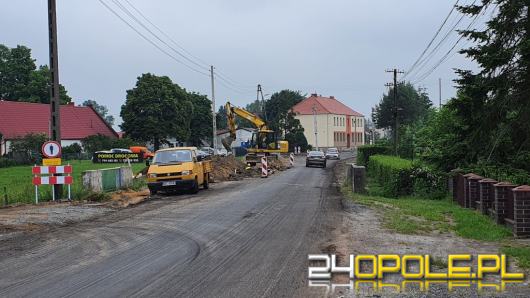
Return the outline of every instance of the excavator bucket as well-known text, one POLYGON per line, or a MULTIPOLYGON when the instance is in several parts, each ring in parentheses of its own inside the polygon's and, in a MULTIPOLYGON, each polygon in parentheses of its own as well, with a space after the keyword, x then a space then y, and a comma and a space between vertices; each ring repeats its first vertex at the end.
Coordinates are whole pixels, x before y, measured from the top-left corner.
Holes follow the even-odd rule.
POLYGON ((223 138, 221 141, 225 149, 229 152, 233 151, 232 150, 231 145, 234 140, 235 139, 230 136, 223 138))

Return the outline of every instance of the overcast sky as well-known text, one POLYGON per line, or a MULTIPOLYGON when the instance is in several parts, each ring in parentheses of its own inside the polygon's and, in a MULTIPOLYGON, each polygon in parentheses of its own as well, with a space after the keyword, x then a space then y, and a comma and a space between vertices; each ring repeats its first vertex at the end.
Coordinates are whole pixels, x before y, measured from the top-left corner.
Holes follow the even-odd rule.
MULTIPOLYGON (((261 82, 265 95, 284 89, 300 90, 304 94, 317 93, 327 96, 332 95, 367 116, 386 90, 384 84, 391 80, 391 75, 384 70, 392 68, 408 69, 424 49, 452 7, 454 1, 396 0, 296 0, 253 1, 249 0, 204 0, 182 1, 158 0, 128 0, 141 12, 189 52, 235 81, 237 91, 216 83, 216 102, 218 106, 229 100, 242 107, 256 98, 255 85, 261 82)), ((181 86, 210 96, 210 81, 208 77, 190 70, 162 53, 125 24, 97 0, 57 0, 60 81, 77 104, 89 98, 107 106, 118 119, 121 106, 125 102, 126 90, 132 88, 141 73, 149 72, 159 75, 166 75, 181 86)), ((38 64, 48 64, 47 0, 2 0, 0 15, 0 42, 12 48, 18 44, 30 47, 38 64)), ((442 94, 444 99, 455 95, 453 68, 474 68, 473 63, 460 55, 452 55, 426 79, 419 84, 425 86, 433 101, 438 102, 438 78, 442 78, 442 94)), ((456 41, 456 34, 452 34, 420 73, 424 73, 441 58, 456 41)), ((117 8, 112 0, 102 0, 112 7, 137 28, 149 37, 142 28, 117 8)), ((466 27, 470 20, 465 18, 458 28, 466 27)), ((454 24, 459 16, 455 14, 447 23, 454 24)), ((171 50, 165 49, 177 58, 186 61, 171 50)), ((171 44, 163 35, 159 34, 162 39, 171 44)), ((126 7, 126 0, 118 0, 126 7)))

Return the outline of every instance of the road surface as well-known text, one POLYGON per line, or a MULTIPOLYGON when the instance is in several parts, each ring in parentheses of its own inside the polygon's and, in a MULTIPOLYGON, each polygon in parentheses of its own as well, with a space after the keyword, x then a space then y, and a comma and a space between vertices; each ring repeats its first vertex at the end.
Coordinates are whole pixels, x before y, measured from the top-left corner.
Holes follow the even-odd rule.
POLYGON ((332 184, 332 162, 328 162, 328 169, 305 168, 301 159, 296 167, 265 179, 255 179, 215 185, 210 190, 202 191, 197 195, 164 196, 139 206, 110 214, 92 221, 53 229, 40 235, 26 235, 1 244, 5 248, 0 251, 0 297, 25 296, 56 297, 75 296, 114 297, 119 296, 188 297, 221 296, 225 297, 284 296, 307 296, 307 253, 320 253, 318 245, 331 227, 332 213, 338 208, 339 198, 332 184))

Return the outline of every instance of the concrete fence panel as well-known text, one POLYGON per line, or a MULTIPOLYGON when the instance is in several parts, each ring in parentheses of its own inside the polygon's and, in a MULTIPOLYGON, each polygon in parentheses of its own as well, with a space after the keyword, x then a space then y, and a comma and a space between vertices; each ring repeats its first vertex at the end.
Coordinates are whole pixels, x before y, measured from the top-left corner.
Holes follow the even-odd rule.
POLYGON ((115 191, 124 188, 130 187, 132 185, 133 175, 131 167, 119 167, 117 168, 102 169, 96 170, 92 170, 86 171, 82 173, 83 187, 88 190, 95 192, 104 192, 115 191))

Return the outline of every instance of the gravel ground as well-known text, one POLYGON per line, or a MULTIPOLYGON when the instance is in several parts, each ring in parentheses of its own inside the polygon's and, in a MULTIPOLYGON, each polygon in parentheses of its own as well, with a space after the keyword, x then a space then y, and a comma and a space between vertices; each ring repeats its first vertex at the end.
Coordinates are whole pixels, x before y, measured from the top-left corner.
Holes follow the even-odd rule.
MULTIPOLYGON (((383 228, 381 224, 382 212, 353 202, 343 197, 342 204, 344 210, 338 218, 337 225, 333 231, 331 237, 321 245, 321 250, 325 252, 331 251, 345 259, 348 254, 419 254, 423 255, 428 254, 432 257, 445 260, 448 254, 456 254, 460 253, 476 255, 480 253, 498 253, 498 244, 464 239, 450 233, 430 235, 405 235, 383 228)), ((353 297, 357 296, 410 297, 467 297, 484 296, 507 297, 530 297, 530 289, 527 280, 517 284, 507 284, 505 292, 498 292, 490 288, 481 292, 477 290, 477 284, 472 284, 468 287, 459 287, 456 283, 450 292, 447 283, 432 284, 427 291, 419 291, 419 286, 412 286, 405 291, 401 286, 399 290, 390 286, 377 287, 375 292, 369 283, 356 290, 354 285, 350 285, 347 276, 338 276, 333 279, 329 286, 321 287, 321 293, 331 296, 353 297), (346 285, 332 290, 333 283, 346 285)), ((334 169, 337 188, 340 182, 344 181, 347 164, 354 160, 341 160, 334 169)), ((402 279, 398 276, 390 276, 384 283, 401 283, 402 279)), ((500 285, 500 279, 492 278, 487 281, 500 285)), ((512 264, 511 272, 522 272, 512 264)), ((442 272, 446 272, 446 268, 435 268, 442 272)))

